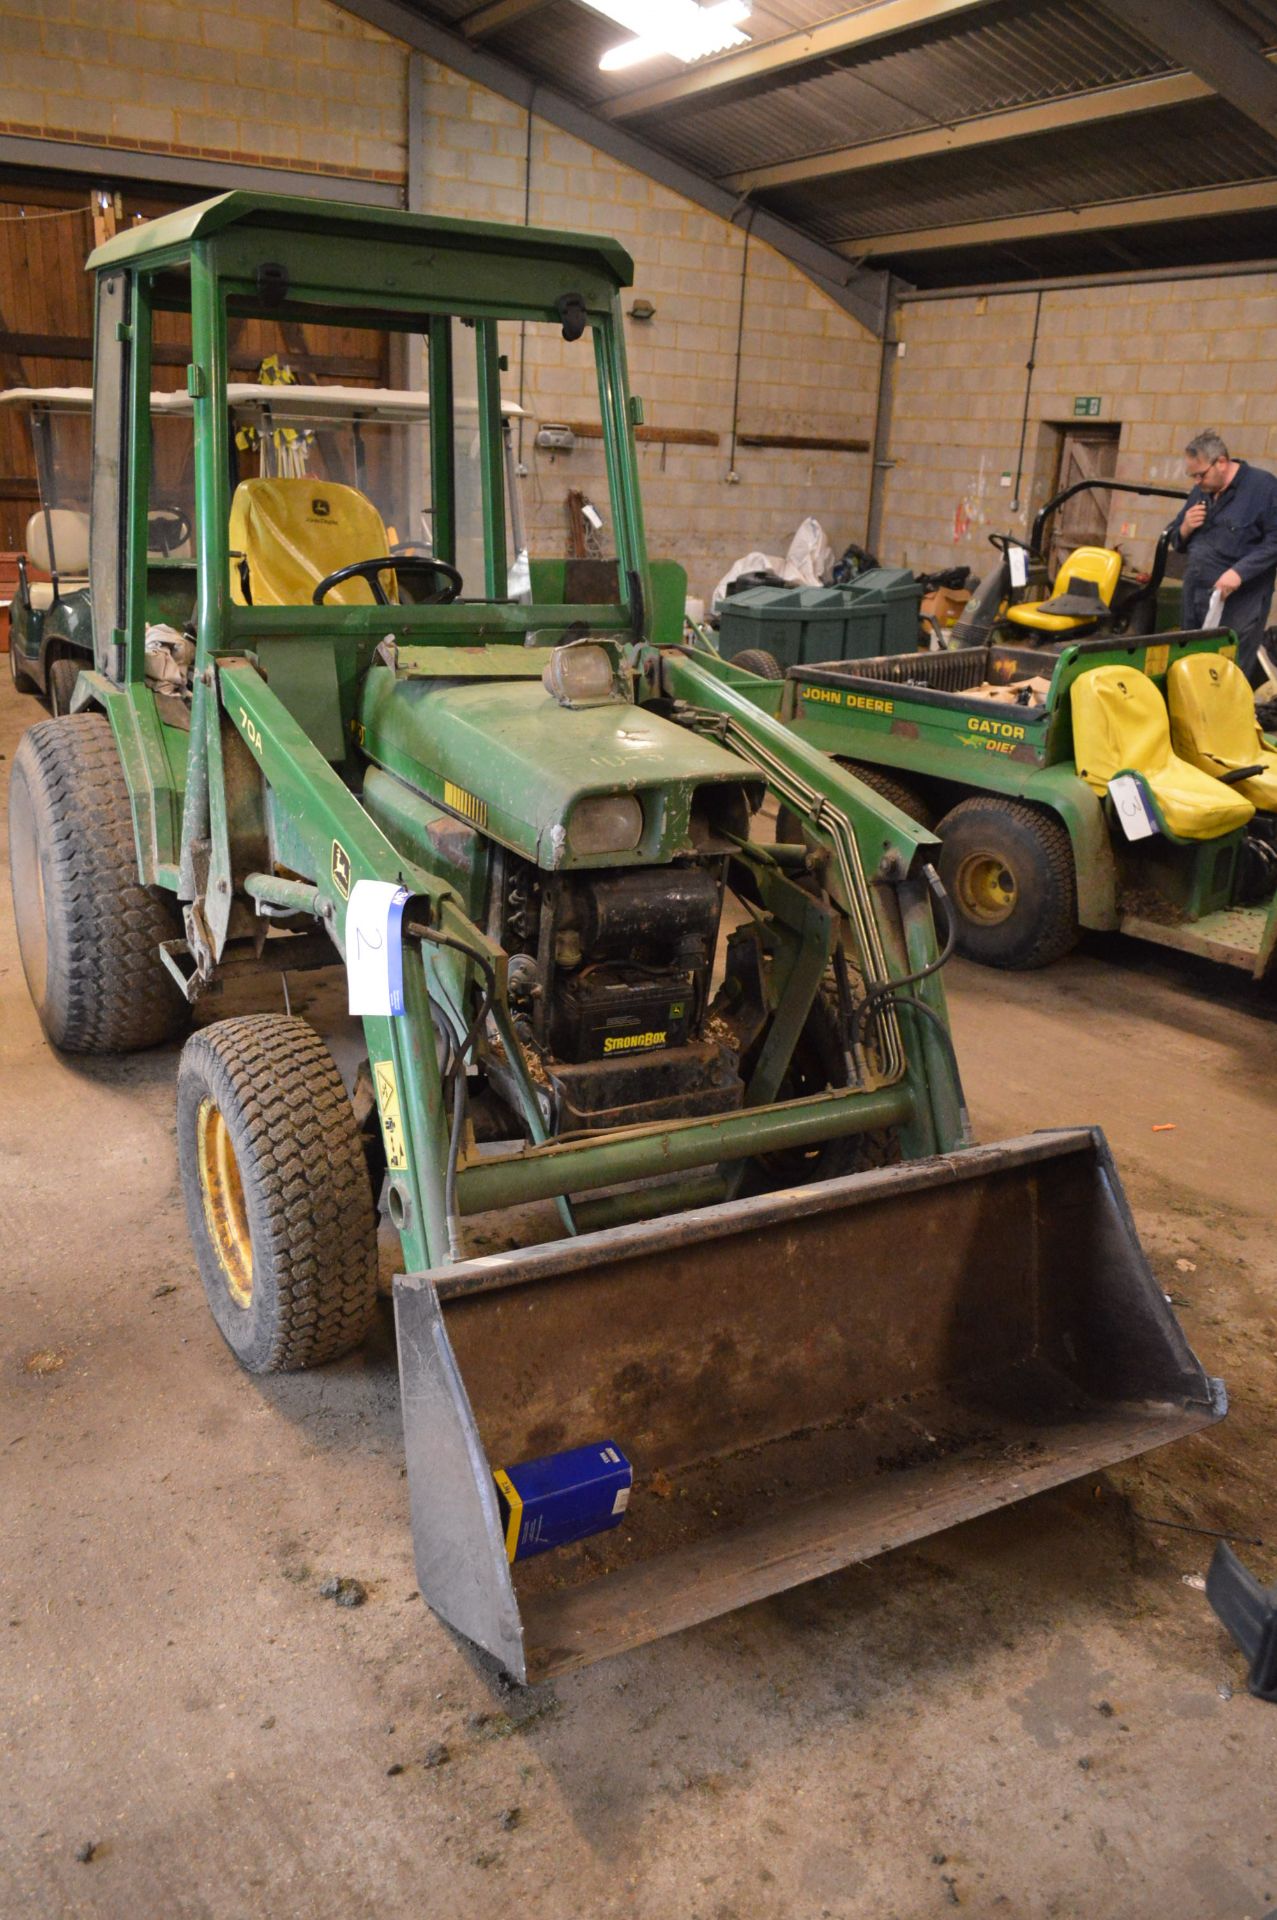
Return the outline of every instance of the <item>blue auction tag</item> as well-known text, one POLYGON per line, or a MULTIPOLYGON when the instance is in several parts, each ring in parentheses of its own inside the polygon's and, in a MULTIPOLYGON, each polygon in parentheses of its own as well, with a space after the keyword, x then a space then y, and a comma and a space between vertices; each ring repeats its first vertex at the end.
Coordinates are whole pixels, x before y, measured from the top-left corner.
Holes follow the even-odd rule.
POLYGON ((404 1013, 402 926, 404 909, 409 898, 408 888, 387 882, 360 879, 352 888, 345 918, 346 965, 348 980, 348 1004, 351 1015, 400 1015, 404 1013))

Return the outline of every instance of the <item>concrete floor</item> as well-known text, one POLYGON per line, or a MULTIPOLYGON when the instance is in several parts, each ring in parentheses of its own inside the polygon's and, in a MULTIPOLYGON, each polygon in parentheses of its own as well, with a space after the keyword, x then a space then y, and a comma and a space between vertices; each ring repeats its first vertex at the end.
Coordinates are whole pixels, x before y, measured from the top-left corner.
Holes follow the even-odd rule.
MULTIPOLYGON (((1277 1319, 1271 1209, 1277 1008, 1240 980, 1134 945, 1096 941, 1044 976, 1004 977, 956 963, 949 972, 955 1026, 977 1128, 986 1140, 1053 1123, 1100 1122, 1109 1132, 1151 1260, 1208 1369, 1227 1377, 1234 1411, 1208 1435, 527 1694, 505 1693, 416 1597, 388 1320, 365 1355, 314 1375, 254 1381, 236 1369, 209 1320, 188 1252, 173 1164, 173 1051, 107 1063, 60 1060, 45 1045, 24 992, 4 878, 0 890, 0 1707, 0 1910, 4 1915, 201 1916, 635 1916, 637 1920, 908 1920, 932 1913, 1172 1920, 1256 1920, 1277 1905, 1277 1712, 1245 1695, 1241 1662, 1195 1586, 1214 1544, 1199 1528, 1277 1534, 1277 1319), (317 1592, 330 1571, 365 1581, 368 1604, 342 1612, 317 1592)), ((37 708, 11 692, 0 688, 0 773, 37 708)), ((1277 1578, 1277 1540, 1242 1551, 1264 1578, 1277 1578)))

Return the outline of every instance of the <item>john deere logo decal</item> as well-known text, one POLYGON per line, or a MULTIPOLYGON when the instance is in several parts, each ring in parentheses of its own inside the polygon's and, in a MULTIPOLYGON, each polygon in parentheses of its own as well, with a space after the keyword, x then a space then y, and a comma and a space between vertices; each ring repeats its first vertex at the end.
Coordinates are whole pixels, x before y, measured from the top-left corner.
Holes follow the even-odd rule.
POLYGON ((311 503, 312 514, 318 518, 324 518, 329 516, 331 512, 331 504, 322 497, 314 497, 311 503))
POLYGON ((351 882, 351 865, 349 855, 336 839, 332 842, 331 863, 331 874, 334 885, 344 900, 349 898, 351 882))

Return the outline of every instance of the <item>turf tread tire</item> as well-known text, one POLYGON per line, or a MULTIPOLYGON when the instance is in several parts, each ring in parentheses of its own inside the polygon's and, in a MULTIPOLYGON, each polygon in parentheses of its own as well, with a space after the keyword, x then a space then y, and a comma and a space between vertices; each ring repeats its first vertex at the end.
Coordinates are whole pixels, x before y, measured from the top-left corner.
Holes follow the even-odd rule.
POLYGON ((921 826, 929 830, 935 825, 935 813, 919 792, 905 780, 878 766, 840 758, 838 764, 921 826))
POLYGON ((1056 816, 1026 801, 1001 796, 977 795, 961 801, 939 823, 936 830, 942 840, 940 871, 956 921, 958 950, 970 959, 1009 970, 1041 969, 1070 952, 1078 941, 1076 869, 1068 830, 1056 816), (1021 838, 1020 847, 1036 849, 1032 887, 1025 898, 1026 914, 989 927, 978 926, 963 916, 955 874, 971 824, 993 819, 995 839, 999 824, 1021 838))
POLYGON ((377 1305, 377 1218, 360 1129, 335 1061, 319 1035, 297 1016, 266 1014, 232 1017, 193 1034, 182 1051, 177 1090, 178 1152, 189 1231, 213 1318, 241 1365, 254 1374, 307 1369, 336 1359, 356 1348, 366 1336, 377 1305), (227 1123, 243 1186, 254 1264, 250 1306, 238 1306, 228 1290, 207 1226, 198 1162, 198 1114, 205 1099, 212 1099, 227 1123))
POLYGON ((177 904, 171 895, 139 882, 131 803, 109 723, 103 714, 86 712, 36 723, 24 733, 14 758, 10 796, 10 856, 19 925, 17 821, 14 789, 22 783, 29 803, 43 887, 47 955, 43 1000, 38 997, 24 954, 24 968, 44 1030, 53 1044, 68 1053, 118 1054, 155 1046, 181 1035, 189 1022, 189 1009, 161 962, 158 945, 182 932, 177 904))
POLYGON ((761 678, 773 681, 781 681, 784 677, 783 669, 774 655, 769 650, 758 648, 748 648, 731 657, 728 664, 761 678))
POLYGON ((47 691, 50 710, 54 717, 69 715, 71 698, 81 671, 81 663, 75 656, 61 655, 51 660, 47 675, 47 691))

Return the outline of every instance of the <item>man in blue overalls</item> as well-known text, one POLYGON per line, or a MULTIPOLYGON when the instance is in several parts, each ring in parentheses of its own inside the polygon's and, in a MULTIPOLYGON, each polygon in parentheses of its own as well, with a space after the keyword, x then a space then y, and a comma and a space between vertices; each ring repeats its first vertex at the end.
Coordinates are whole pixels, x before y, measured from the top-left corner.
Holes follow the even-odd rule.
POLYGON ((1212 594, 1218 590, 1225 600, 1222 623, 1237 633, 1238 662, 1253 686, 1259 683, 1258 650, 1263 640, 1277 572, 1277 477, 1232 458, 1220 435, 1210 430, 1199 433, 1185 448, 1186 472, 1194 487, 1175 523, 1175 544, 1188 555, 1183 582, 1183 625, 1187 630, 1204 626, 1212 594))

